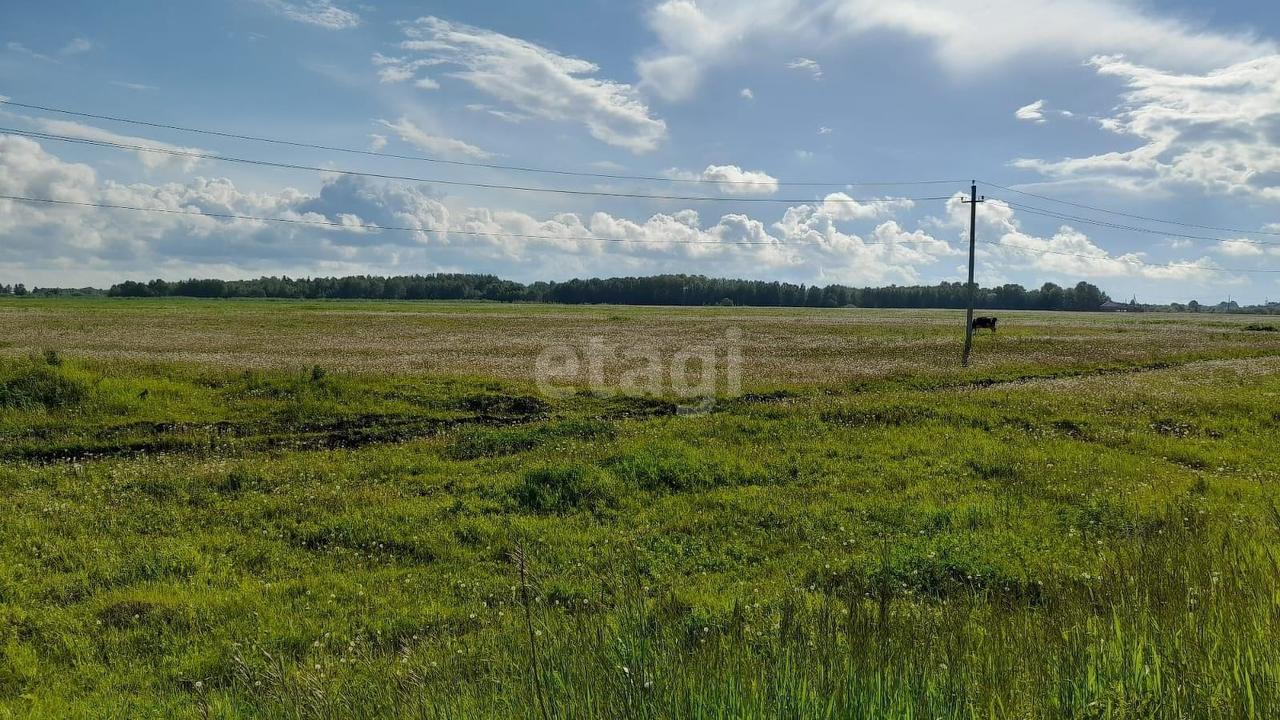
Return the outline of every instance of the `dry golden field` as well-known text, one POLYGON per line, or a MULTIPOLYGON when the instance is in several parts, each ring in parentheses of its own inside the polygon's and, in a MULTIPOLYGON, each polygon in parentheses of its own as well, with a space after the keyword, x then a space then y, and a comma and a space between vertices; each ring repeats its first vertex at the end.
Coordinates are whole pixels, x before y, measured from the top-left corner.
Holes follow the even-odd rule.
MULTIPOLYGON (((682 349, 700 345, 722 346, 728 330, 740 330, 744 386, 799 385, 839 385, 892 377, 940 378, 1024 371, 1032 375, 1108 365, 1126 366, 1280 353, 1280 333, 1247 331, 1259 318, 1220 315, 1104 314, 999 311, 1000 333, 978 333, 972 368, 962 372, 958 362, 963 333, 963 313, 943 310, 788 309, 573 306, 445 302, 321 301, 83 300, 57 299, 0 302, 0 353, 22 355, 54 348, 71 355, 104 360, 193 363, 228 369, 297 369, 319 364, 327 368, 366 372, 485 377, 520 382, 532 379, 537 355, 549 346, 563 345, 584 350, 593 338, 615 350, 652 348, 665 358, 682 349)), ((622 364, 614 362, 605 372, 620 372, 622 364)))

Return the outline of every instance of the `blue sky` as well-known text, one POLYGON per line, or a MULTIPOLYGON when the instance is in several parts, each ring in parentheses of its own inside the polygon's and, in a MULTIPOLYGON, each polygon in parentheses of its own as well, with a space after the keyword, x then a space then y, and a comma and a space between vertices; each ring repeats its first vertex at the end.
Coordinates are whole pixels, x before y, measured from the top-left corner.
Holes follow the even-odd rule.
POLYGON ((861 186, 860 182, 980 179, 984 194, 1075 217, 1050 217, 993 202, 980 209, 978 276, 983 284, 1093 281, 1118 297, 1154 300, 1280 299, 1280 273, 1239 272, 1280 267, 1280 8, 1254 2, 1123 2, 1096 0, 991 0, 977 7, 938 0, 836 0, 355 3, 342 0, 230 0, 208 3, 8 3, 0 11, 0 94, 16 102, 305 142, 471 162, 701 181, 677 183, 535 174, 301 149, 0 106, 0 161, 0 194, 182 211, 180 215, 0 200, 0 281, 45 285, 108 284, 123 278, 486 271, 521 280, 667 272, 870 285, 963 279, 966 210, 953 196, 967 185, 861 186), (726 201, 703 202, 534 193, 263 167, 30 137, 27 132, 426 179, 636 194, 720 196, 726 201), (1191 227, 1109 215, 994 188, 988 182, 1076 203, 1228 230, 1191 227), (348 229, 207 217, 209 213, 348 224, 348 229), (1148 234, 1084 222, 1089 219, 1155 230, 1148 234), (428 232, 377 231, 370 226, 419 228, 428 232))

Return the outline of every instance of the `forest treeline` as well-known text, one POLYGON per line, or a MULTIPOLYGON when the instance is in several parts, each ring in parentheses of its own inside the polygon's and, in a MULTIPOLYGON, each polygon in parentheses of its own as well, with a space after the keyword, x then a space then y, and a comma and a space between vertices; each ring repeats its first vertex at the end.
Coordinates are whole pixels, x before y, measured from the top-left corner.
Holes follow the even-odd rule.
MULTIPOLYGON (((122 297, 279 298, 320 299, 393 299, 422 300, 467 299, 513 302, 542 302, 574 304, 673 305, 730 305, 774 307, 963 308, 966 301, 964 284, 957 282, 926 286, 852 287, 834 284, 824 286, 679 275, 583 279, 525 284, 481 274, 433 274, 390 277, 362 276, 315 278, 266 277, 250 280, 193 279, 178 281, 123 282, 109 288, 108 295, 122 297)), ((1110 298, 1097 287, 1082 281, 1071 288, 1048 283, 1034 290, 1013 283, 979 290, 977 304, 979 308, 1000 309, 1096 310, 1110 298)))
MULTIPOLYGON (((511 302, 542 302, 576 304, 687 305, 729 305, 791 307, 964 308, 964 284, 957 282, 926 286, 897 286, 858 288, 840 285, 812 286, 775 282, 712 278, 694 275, 672 275, 542 282, 523 284, 484 274, 431 274, 392 277, 362 276, 315 278, 264 277, 252 280, 193 279, 177 281, 121 282, 106 290, 91 287, 65 288, 0 284, 0 295, 47 297, 156 297, 451 300, 466 299, 511 302)), ((1083 281, 1067 288, 1050 282, 1032 290, 1013 283, 978 290, 977 306, 982 309, 1110 310, 1280 315, 1280 301, 1246 306, 1230 300, 1206 305, 1193 300, 1183 304, 1114 303, 1096 286, 1083 281)))

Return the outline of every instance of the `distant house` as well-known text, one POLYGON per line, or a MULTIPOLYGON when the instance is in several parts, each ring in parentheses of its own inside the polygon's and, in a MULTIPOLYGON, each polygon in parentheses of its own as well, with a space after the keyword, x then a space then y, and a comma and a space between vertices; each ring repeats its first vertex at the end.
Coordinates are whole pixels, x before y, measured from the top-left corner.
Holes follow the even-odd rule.
POLYGON ((1135 303, 1118 303, 1111 300, 1107 300, 1100 305, 1098 309, 1103 312, 1141 312, 1143 308, 1135 303))

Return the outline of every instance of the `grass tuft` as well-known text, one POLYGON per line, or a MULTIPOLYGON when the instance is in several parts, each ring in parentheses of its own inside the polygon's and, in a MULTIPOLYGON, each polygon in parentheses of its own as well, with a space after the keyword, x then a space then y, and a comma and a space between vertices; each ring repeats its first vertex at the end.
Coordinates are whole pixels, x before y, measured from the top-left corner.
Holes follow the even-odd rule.
POLYGON ((535 512, 563 514, 580 510, 597 511, 618 506, 622 493, 618 483, 600 469, 588 465, 572 464, 545 466, 525 472, 520 483, 514 491, 513 496, 522 508, 535 512))
POLYGON ((62 365, 60 358, 57 363, 26 361, 11 362, 0 371, 4 373, 0 381, 0 407, 16 408, 20 409, 39 407, 49 410, 63 409, 80 404, 88 397, 90 390, 89 384, 83 379, 71 375, 62 365))

